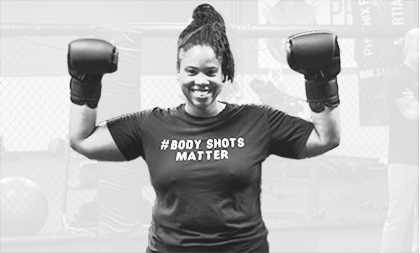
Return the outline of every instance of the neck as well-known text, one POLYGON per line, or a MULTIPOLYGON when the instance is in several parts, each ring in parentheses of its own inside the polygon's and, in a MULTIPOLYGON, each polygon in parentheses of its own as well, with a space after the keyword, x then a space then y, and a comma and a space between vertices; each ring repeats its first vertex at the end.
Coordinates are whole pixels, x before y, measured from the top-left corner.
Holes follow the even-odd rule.
POLYGON ((419 65, 414 63, 408 62, 410 61, 405 61, 404 63, 412 70, 416 72, 419 72, 419 65))
POLYGON ((185 106, 185 110, 189 115, 197 117, 204 117, 204 118, 208 117, 212 117, 217 115, 222 111, 223 111, 226 106, 226 104, 216 101, 213 107, 202 109, 198 108, 191 104, 187 102, 185 106))

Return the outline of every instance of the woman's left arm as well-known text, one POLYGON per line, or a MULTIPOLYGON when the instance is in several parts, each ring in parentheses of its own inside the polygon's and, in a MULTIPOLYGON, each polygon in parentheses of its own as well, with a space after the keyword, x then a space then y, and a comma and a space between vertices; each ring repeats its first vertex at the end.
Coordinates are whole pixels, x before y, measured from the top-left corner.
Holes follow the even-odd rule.
POLYGON ((339 111, 338 107, 340 103, 338 92, 337 75, 341 72, 340 59, 340 51, 336 35, 330 32, 324 31, 311 31, 290 36, 286 43, 287 60, 290 67, 297 72, 305 75, 305 84, 307 99, 310 108, 312 112, 312 120, 314 127, 306 143, 299 153, 297 158, 305 158, 320 155, 338 146, 340 142, 340 128, 339 111))
POLYGON ((332 107, 326 107, 323 111, 318 113, 312 112, 312 116, 314 127, 305 145, 299 154, 297 158, 307 158, 317 156, 323 154, 328 151, 336 147, 340 144, 340 128, 339 107, 330 108, 332 107))

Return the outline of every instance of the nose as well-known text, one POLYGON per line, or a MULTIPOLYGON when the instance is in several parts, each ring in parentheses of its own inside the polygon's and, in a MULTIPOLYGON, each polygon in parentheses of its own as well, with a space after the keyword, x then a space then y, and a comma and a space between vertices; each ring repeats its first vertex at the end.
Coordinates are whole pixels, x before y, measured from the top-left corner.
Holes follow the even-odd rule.
POLYGON ((200 85, 201 84, 208 84, 210 83, 207 79, 205 75, 202 73, 198 73, 200 74, 196 75, 196 77, 194 81, 194 84, 200 85))

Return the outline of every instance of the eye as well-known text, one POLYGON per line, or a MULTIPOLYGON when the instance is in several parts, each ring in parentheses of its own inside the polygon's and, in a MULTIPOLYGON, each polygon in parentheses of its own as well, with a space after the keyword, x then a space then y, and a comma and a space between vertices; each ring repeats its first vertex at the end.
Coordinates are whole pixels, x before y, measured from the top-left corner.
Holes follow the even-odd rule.
POLYGON ((206 70, 206 75, 212 77, 216 76, 218 72, 218 69, 212 69, 207 71, 206 70))
POLYGON ((193 76, 197 74, 198 73, 194 70, 188 69, 190 70, 186 70, 186 72, 189 76, 193 76))
POLYGON ((206 74, 207 76, 212 77, 216 76, 217 72, 207 72, 206 74))

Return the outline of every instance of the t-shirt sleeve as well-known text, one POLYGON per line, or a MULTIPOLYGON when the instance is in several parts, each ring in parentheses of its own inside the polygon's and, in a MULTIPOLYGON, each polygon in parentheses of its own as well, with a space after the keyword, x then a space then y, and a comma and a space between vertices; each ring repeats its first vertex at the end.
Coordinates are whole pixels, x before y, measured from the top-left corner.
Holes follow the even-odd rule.
POLYGON ((269 106, 267 110, 268 116, 269 135, 270 145, 270 154, 274 154, 283 157, 296 159, 307 141, 314 127, 312 122, 307 121, 301 118, 292 116, 287 114, 283 112, 270 107, 269 106))
POLYGON ((107 125, 112 137, 116 144, 119 149, 128 161, 138 158, 139 156, 143 156, 144 151, 142 143, 142 132, 140 127, 142 118, 144 114, 140 112, 136 112, 138 113, 133 113, 114 118, 107 121, 107 125))

